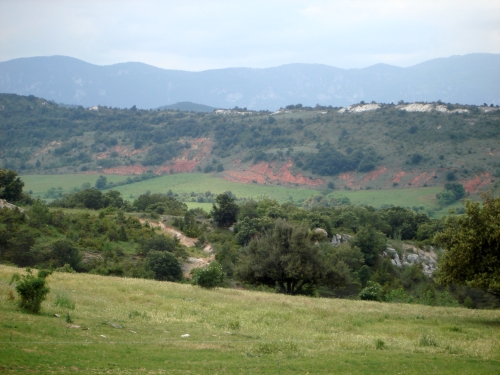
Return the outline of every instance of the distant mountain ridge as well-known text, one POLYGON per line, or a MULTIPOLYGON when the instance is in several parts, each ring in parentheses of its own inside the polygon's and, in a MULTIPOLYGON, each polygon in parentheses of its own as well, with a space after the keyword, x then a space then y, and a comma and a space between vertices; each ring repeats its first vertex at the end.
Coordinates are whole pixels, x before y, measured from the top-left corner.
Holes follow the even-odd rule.
POLYGON ((472 104, 500 104, 500 54, 471 54, 434 59, 408 68, 402 68, 384 64, 378 64, 362 69, 342 69, 320 64, 290 64, 266 69, 232 68, 192 72, 177 70, 167 70, 136 62, 123 63, 106 66, 94 65, 71 57, 59 56, 22 58, 0 63, 0 93, 13 93, 21 95, 33 95, 63 103, 81 105, 87 107, 98 105, 125 108, 136 106, 143 109, 155 108, 181 102, 194 102, 217 108, 245 107, 255 110, 267 109, 274 110, 289 104, 345 106, 362 101, 391 102, 443 101, 451 103, 472 104))

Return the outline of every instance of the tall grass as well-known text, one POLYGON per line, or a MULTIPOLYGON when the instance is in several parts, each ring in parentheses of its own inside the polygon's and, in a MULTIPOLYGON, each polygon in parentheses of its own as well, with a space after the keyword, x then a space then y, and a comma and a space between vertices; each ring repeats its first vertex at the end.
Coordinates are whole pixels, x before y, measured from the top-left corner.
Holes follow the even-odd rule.
MULTIPOLYGON (((32 371, 43 373, 63 373, 72 371, 83 373, 221 373, 247 373, 258 374, 277 373, 277 361, 282 374, 311 373, 441 373, 496 373, 500 357, 500 312, 401 304, 285 296, 277 294, 230 289, 217 289, 209 291, 190 285, 139 279, 127 279, 84 274, 55 273, 47 279, 53 291, 65 291, 75 305, 70 317, 78 329, 68 328, 63 318, 54 318, 60 309, 50 298, 42 305, 42 313, 37 316, 18 312, 16 304, 0 297, 0 350, 3 368, 9 373, 32 371)), ((12 287, 7 284, 16 268, 0 266, 0 295, 6 296, 12 287)))

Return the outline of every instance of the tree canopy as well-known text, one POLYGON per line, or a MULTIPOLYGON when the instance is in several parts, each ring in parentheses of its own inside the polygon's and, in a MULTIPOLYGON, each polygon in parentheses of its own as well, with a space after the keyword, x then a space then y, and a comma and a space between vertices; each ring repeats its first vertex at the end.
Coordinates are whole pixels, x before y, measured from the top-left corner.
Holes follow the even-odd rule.
POLYGON ((437 234, 434 239, 444 247, 446 251, 440 262, 436 278, 439 283, 446 284, 454 283, 482 289, 500 297, 500 197, 494 198, 490 195, 486 195, 483 203, 467 201, 465 214, 460 216, 451 216, 446 219, 444 231, 437 234))
POLYGON ((235 199, 227 192, 217 196, 216 200, 217 204, 213 203, 213 207, 211 212, 213 219, 218 226, 223 227, 228 227, 236 222, 239 209, 239 206, 235 203, 235 199))
POLYGON ((8 201, 16 201, 22 199, 22 191, 24 186, 24 182, 20 180, 15 171, 4 169, 0 169, 0 199, 4 199, 8 201))
POLYGON ((306 227, 294 225, 278 218, 272 231, 250 241, 246 253, 246 259, 239 271, 242 278, 249 282, 265 284, 273 288, 277 284, 281 293, 290 294, 299 294, 308 284, 313 285, 317 284, 322 277, 322 265, 319 255, 319 248, 315 247, 309 236, 309 232, 306 227))

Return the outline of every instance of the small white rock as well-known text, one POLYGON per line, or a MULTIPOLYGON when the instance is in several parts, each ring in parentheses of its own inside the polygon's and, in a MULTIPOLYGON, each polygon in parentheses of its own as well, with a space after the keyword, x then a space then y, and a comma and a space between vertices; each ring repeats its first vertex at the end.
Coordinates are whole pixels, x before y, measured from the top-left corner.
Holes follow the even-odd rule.
POLYGON ((104 335, 100 335, 100 337, 104 338, 108 338, 104 335))
POLYGON ((185 334, 181 335, 182 338, 186 338, 190 337, 190 334, 185 334))

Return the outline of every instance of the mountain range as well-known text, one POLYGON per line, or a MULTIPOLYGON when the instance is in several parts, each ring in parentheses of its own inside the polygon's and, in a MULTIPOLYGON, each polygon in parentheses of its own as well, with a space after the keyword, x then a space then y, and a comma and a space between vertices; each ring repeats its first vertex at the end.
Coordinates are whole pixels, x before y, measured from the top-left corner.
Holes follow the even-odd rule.
POLYGON ((361 69, 342 69, 320 64, 291 64, 264 69, 244 68, 230 68, 194 72, 163 69, 137 62, 120 63, 107 66, 98 66, 71 57, 59 56, 20 58, 0 63, 0 93, 13 93, 21 95, 33 95, 57 102, 88 107, 97 105, 124 108, 135 106, 142 109, 156 108, 182 102, 192 102, 218 108, 246 108, 254 110, 275 110, 286 105, 300 103, 307 106, 321 105, 344 106, 361 102, 428 102, 441 100, 449 103, 472 104, 500 104, 500 54, 469 54, 468 55, 434 59, 406 68, 380 64, 361 69))

